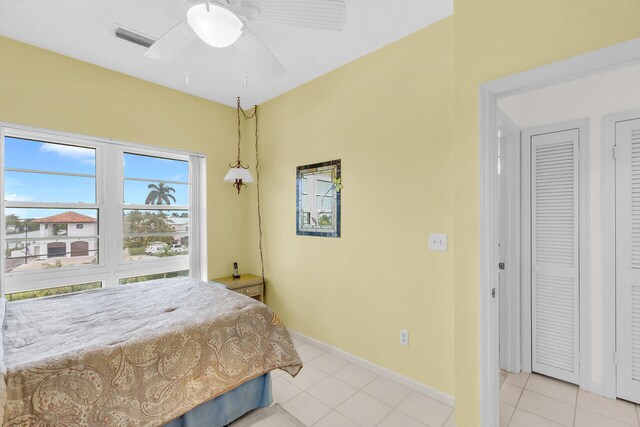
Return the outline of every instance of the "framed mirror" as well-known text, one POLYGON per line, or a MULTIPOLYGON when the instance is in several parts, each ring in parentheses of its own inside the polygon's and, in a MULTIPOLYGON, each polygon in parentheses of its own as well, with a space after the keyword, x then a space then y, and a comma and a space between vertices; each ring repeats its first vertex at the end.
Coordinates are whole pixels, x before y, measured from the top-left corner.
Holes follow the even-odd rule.
POLYGON ((296 191, 297 195, 296 202, 296 231, 297 235, 329 237, 340 238, 341 206, 341 160, 335 160, 297 167, 296 182, 296 191))

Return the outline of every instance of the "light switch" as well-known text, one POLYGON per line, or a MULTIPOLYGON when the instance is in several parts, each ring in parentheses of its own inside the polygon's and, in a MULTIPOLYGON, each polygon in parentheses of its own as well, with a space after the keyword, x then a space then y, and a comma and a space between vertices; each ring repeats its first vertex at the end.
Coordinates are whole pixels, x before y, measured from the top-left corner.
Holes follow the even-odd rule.
POLYGON ((434 251, 440 251, 444 252, 447 251, 447 234, 437 233, 429 233, 429 250, 434 251))

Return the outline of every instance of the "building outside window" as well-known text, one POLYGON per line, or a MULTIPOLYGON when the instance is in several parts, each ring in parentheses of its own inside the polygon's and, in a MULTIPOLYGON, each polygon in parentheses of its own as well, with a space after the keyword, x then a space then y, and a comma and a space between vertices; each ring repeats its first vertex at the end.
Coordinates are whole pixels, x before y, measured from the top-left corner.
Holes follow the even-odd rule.
POLYGON ((1 180, 5 196, 1 206, 4 231, 1 236, 5 254, 2 260, 2 291, 11 300, 113 286, 161 277, 184 275, 206 279, 206 247, 201 235, 203 230, 204 156, 163 149, 1 125, 0 140, 3 151, 1 180), (200 250, 189 250, 195 244, 200 250))

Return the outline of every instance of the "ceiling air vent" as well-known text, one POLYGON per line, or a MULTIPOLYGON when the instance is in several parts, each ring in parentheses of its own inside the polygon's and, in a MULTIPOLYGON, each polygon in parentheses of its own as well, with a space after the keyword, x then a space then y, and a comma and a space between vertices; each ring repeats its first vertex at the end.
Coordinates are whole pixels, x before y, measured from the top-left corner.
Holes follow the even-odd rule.
POLYGON ((114 32, 116 37, 129 42, 143 47, 148 48, 155 42, 155 40, 139 33, 130 30, 122 27, 116 26, 114 32))

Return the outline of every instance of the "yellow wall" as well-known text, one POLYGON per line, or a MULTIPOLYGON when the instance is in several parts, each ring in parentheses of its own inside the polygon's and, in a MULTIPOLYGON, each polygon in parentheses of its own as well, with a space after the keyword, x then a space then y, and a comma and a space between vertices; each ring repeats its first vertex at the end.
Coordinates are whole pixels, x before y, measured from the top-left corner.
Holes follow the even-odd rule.
MULTIPOLYGON (((455 15, 264 104, 262 111, 263 202, 269 303, 280 312, 290 327, 406 375, 455 396, 458 427, 479 426, 479 282, 478 85, 487 81, 639 36, 640 3, 635 0, 543 0, 532 2, 508 0, 455 0, 455 15), (337 158, 343 160, 343 238, 331 239, 295 236, 295 166, 337 158), (427 252, 427 232, 449 233, 449 253, 427 252), (410 329, 411 346, 398 345, 398 329, 410 329)), ((226 274, 233 259, 257 273, 254 189, 237 197, 222 180, 227 162, 234 159, 234 110, 64 57, 0 38, 0 120, 118 139, 200 151, 208 153, 210 276, 226 274)))
MULTIPOLYGON (((478 86, 484 82, 640 36, 635 18, 640 14, 640 4, 633 0, 586 0, 527 2, 508 0, 456 0, 455 16, 384 48, 263 105, 264 192, 267 275, 270 284, 268 301, 281 312, 291 327, 449 393, 455 392, 457 426, 479 426, 479 229, 478 86), (295 165, 342 157, 343 161, 343 238, 336 240, 295 236, 295 165), (426 252, 426 233, 439 230, 450 233, 450 250, 446 255, 426 252), (399 327, 411 329, 412 346, 402 349, 396 342, 399 327), (451 324, 451 284, 454 284, 455 330, 451 324), (449 114, 453 86, 453 113, 449 114), (450 370, 453 353, 455 376, 450 370), (454 48, 453 62, 447 53, 454 48), (415 171, 406 165, 419 165, 415 171)), ((249 212, 250 227, 255 227, 254 213, 249 212)), ((250 249, 257 246, 250 233, 250 249)))
POLYGON ((210 278, 230 274, 233 260, 245 264, 245 247, 246 195, 238 196, 230 185, 222 181, 230 162, 235 159, 235 109, 214 103, 8 39, 0 37, 0 121, 127 141, 201 152, 207 154, 208 190, 209 268, 210 278))
MULTIPOLYGON (((454 380, 453 313, 453 252, 428 252, 428 232, 448 232, 452 245, 453 175, 452 165, 453 51, 452 40, 453 20, 448 19, 362 58, 263 105, 261 109, 261 160, 263 176, 263 210, 268 303, 283 317, 288 327, 381 365, 453 395, 454 380), (296 166, 331 160, 342 159, 342 237, 338 239, 295 236, 296 166), (399 345, 400 328, 409 329, 410 347, 399 345)), ((259 271, 254 231, 249 244, 253 251, 253 271, 259 271)), ((249 228, 255 230, 255 203, 250 206, 249 228)), ((251 188, 251 204, 255 196, 255 186, 251 188)))
POLYGON ((456 419, 458 427, 471 427, 479 425, 479 257, 479 170, 478 147, 478 87, 484 82, 626 40, 640 36, 637 18, 640 14, 640 3, 634 0, 551 0, 529 1, 499 0, 455 0, 455 83, 454 142, 455 192, 454 229, 457 237, 454 254, 455 288, 455 377, 456 419))

